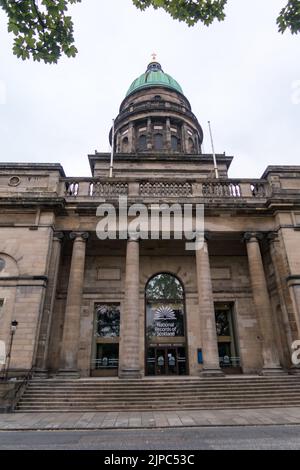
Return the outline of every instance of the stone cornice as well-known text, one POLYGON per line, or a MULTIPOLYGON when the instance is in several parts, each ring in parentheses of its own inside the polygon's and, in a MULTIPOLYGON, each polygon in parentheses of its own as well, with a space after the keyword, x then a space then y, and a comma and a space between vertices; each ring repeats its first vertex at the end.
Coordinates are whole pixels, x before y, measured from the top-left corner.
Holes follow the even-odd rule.
POLYGON ((61 177, 65 177, 66 176, 63 168, 61 164, 57 163, 22 163, 4 162, 0 162, 0 174, 8 170, 16 172, 23 171, 30 172, 34 171, 59 172, 61 177))

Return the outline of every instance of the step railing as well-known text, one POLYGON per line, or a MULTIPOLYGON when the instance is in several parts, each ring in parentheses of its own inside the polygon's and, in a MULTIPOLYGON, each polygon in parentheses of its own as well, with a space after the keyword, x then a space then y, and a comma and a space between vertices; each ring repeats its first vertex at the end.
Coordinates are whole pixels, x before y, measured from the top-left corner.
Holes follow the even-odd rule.
MULTIPOLYGON (((26 389, 29 382, 32 379, 34 371, 34 367, 29 370, 26 373, 22 378, 15 381, 15 387, 7 392, 2 399, 3 402, 7 404, 6 405, 5 407, 7 412, 13 412, 26 389)), ((10 378, 9 382, 12 383, 12 381, 10 378)))

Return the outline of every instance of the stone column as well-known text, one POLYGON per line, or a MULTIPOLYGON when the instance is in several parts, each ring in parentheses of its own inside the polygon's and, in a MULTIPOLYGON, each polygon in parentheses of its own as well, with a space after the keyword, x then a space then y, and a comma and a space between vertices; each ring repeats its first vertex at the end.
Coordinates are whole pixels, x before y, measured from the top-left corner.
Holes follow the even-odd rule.
POLYGON ((124 305, 122 315, 120 337, 120 347, 119 356, 120 360, 119 367, 119 378, 141 378, 139 351, 140 353, 139 342, 140 344, 139 330, 139 248, 139 240, 132 238, 127 241, 126 264, 125 291, 124 305))
POLYGON ((292 300, 294 309, 296 322, 298 333, 298 340, 300 337, 300 275, 292 275, 287 278, 288 285, 292 300))
POLYGON ((197 287, 198 291, 201 332, 202 342, 203 368, 202 375, 205 376, 224 375, 220 368, 216 329, 215 314, 210 267, 208 247, 207 241, 205 238, 201 249, 196 250, 197 287))
POLYGON ((262 235, 255 233, 247 233, 243 236, 246 242, 250 275, 252 288, 253 299, 261 334, 262 344, 263 366, 262 374, 266 375, 281 372, 282 370, 279 361, 279 357, 273 333, 274 327, 272 320, 273 313, 270 301, 259 243, 259 239, 262 239, 262 235))
POLYGON ((152 121, 150 117, 147 120, 147 150, 152 150, 153 146, 153 138, 152 125, 152 121))
POLYGON ((186 139, 186 133, 187 135, 186 127, 185 123, 183 123, 181 131, 181 139, 182 145, 181 143, 182 151, 183 153, 187 153, 188 149, 186 139))
POLYGON ((271 257, 275 275, 277 290, 280 302, 280 307, 282 314, 279 320, 282 323, 281 334, 283 344, 284 352, 288 357, 288 364, 291 363, 293 337, 291 327, 290 319, 293 315, 292 303, 290 297, 286 280, 286 270, 284 265, 278 233, 274 232, 269 232, 268 237, 271 257))
POLYGON ((129 145, 128 149, 129 153, 132 153, 136 151, 136 144, 135 133, 135 129, 133 123, 130 123, 129 125, 127 137, 128 137, 129 145))
POLYGON ((85 256, 86 248, 86 242, 88 238, 88 233, 72 232, 69 237, 74 240, 68 288, 66 306, 63 334, 61 350, 61 372, 65 374, 77 374, 77 359, 79 343, 80 329, 80 318, 82 295, 84 279, 85 256))
POLYGON ((171 151, 172 150, 171 137, 171 127, 170 118, 167 118, 166 121, 166 134, 165 132, 166 146, 167 150, 171 151))
POLYGON ((36 358, 36 372, 43 375, 46 374, 47 364, 47 360, 50 337, 50 332, 53 312, 53 308, 55 300, 58 275, 61 256, 61 248, 64 235, 62 232, 55 232, 53 236, 50 264, 48 274, 48 283, 45 297, 44 306, 40 327, 36 358))

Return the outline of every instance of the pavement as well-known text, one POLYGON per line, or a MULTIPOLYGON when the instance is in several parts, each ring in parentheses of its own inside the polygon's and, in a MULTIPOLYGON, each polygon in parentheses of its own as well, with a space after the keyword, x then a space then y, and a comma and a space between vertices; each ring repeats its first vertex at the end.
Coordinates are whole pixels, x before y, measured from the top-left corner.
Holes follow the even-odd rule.
POLYGON ((43 431, 48 430, 71 431, 107 429, 137 429, 160 428, 218 427, 239 426, 255 426, 300 425, 300 407, 289 407, 287 408, 242 409, 220 410, 176 411, 130 412, 79 412, 57 413, 22 413, 0 414, 0 431, 43 431))
MULTIPOLYGON (((52 450, 85 451, 90 450, 105 451, 101 455, 84 453, 81 457, 76 451, 74 455, 68 453, 66 456, 59 454, 57 462, 50 452, 46 454, 47 462, 52 464, 51 458, 60 466, 64 457, 68 465, 72 464, 84 466, 97 462, 98 466, 107 462, 107 457, 113 464, 112 458, 120 455, 118 451, 122 451, 122 455, 140 457, 139 465, 132 464, 124 463, 124 468, 138 468, 140 464, 144 469, 146 464, 163 469, 164 465, 154 465, 159 455, 170 455, 169 449, 178 455, 191 455, 196 457, 192 459, 200 469, 206 456, 196 451, 212 450, 300 450, 300 426, 286 425, 280 426, 207 427, 148 429, 106 429, 87 431, 65 431, 45 430, 41 432, 31 431, 0 431, 0 450, 36 450, 43 451, 52 450), (132 452, 140 450, 147 451, 141 456, 132 452)), ((35 455, 23 453, 20 457, 21 462, 15 462, 26 466, 28 458, 28 465, 32 467, 35 455)), ((14 459, 18 459, 18 453, 12 452, 9 457, 10 464, 14 464, 14 459)), ((215 459, 220 463, 217 453, 208 457, 211 466, 215 459)), ((36 458, 40 466, 41 460, 45 455, 36 458)), ((232 467, 233 458, 229 461, 232 467)), ((277 453, 276 460, 281 457, 277 453)))

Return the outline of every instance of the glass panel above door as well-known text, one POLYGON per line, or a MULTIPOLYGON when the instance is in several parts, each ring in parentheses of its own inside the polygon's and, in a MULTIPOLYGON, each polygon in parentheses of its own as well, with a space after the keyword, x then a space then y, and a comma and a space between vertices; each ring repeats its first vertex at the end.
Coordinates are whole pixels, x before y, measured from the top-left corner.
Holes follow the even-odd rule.
POLYGON ((102 304, 96 306, 96 336, 100 338, 100 337, 105 338, 115 337, 119 337, 120 329, 120 305, 108 304, 102 304))

